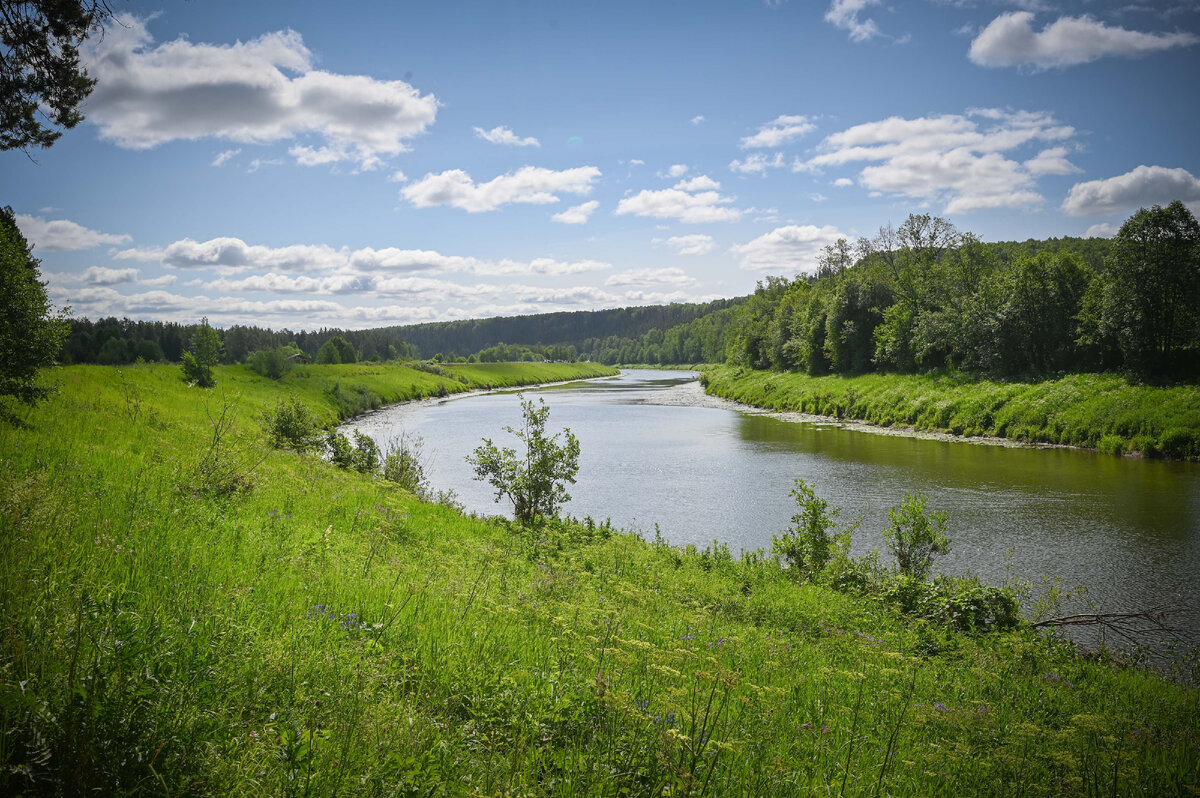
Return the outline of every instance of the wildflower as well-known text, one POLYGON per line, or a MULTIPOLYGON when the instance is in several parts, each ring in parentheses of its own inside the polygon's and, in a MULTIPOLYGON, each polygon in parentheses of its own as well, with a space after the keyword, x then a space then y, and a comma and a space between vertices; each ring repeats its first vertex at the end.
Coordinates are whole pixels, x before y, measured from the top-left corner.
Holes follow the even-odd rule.
POLYGON ((821 730, 822 734, 826 734, 830 733, 830 727, 824 724, 821 726, 821 730))
POLYGON ((940 711, 945 712, 952 711, 944 705, 939 702, 934 701, 932 706, 940 711))

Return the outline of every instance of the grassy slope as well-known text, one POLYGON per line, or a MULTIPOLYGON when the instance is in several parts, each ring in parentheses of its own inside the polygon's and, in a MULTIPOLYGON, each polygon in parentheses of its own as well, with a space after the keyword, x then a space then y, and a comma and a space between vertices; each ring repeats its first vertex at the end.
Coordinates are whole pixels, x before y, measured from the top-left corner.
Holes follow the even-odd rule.
POLYGON ((715 395, 766 408, 861 420, 885 426, 909 426, 918 429, 1096 448, 1115 453, 1138 453, 1200 459, 1200 386, 1161 388, 1132 384, 1118 375, 1079 374, 1036 383, 976 381, 960 376, 930 375, 867 375, 856 377, 820 377, 718 366, 707 371, 707 390, 715 395))
MULTIPOLYGON (((977 638, 906 625, 867 602, 788 581, 774 566, 748 565, 647 544, 629 535, 523 536, 499 522, 466 517, 311 457, 271 451, 249 474, 254 490, 222 499, 195 494, 195 466, 208 446, 222 390, 240 395, 226 456, 248 468, 261 456, 255 414, 290 392, 333 416, 329 376, 364 381, 391 397, 435 389, 431 375, 387 368, 328 367, 275 384, 237 368, 220 369, 216 392, 185 388, 172 368, 63 369, 63 391, 18 429, 0 428, 0 730, 0 792, 300 795, 653 793, 662 790, 752 795, 827 793, 912 795, 1116 794, 1175 794, 1200 787, 1200 695, 1150 675, 1073 657, 1060 645, 1027 633, 977 638)), ((505 367, 505 378, 516 378, 528 367, 505 367)))

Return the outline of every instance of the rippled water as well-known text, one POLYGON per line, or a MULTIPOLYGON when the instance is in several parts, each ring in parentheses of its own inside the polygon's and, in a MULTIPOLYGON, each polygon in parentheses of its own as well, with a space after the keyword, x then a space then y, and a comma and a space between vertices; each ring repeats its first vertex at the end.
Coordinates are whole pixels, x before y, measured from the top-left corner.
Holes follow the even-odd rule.
MULTIPOLYGON (((1002 584, 1011 572, 1024 578, 1057 577, 1067 586, 1086 583, 1095 602, 1106 608, 1143 607, 1181 594, 1193 598, 1200 587, 1200 468, 1192 464, 1121 458, 1077 450, 1014 448, 874 434, 829 424, 787 421, 703 395, 692 373, 637 370, 616 378, 525 391, 547 400, 552 430, 568 425, 581 440, 581 468, 566 512, 611 520, 652 533, 656 524, 671 543, 704 546, 716 538, 734 549, 770 548, 772 536, 787 526, 796 506, 788 495, 797 477, 812 483, 818 494, 843 509, 843 520, 863 519, 852 545, 856 553, 885 549, 880 532, 887 520, 887 510, 911 491, 924 491, 932 508, 949 511, 952 549, 937 565, 946 573, 973 572, 988 583, 1002 584)), ((454 489, 469 511, 507 515, 511 508, 494 502, 486 484, 474 481, 464 459, 486 435, 500 445, 516 445, 502 427, 520 422, 519 398, 514 391, 400 405, 378 411, 351 424, 382 441, 405 430, 423 437, 433 487, 454 489)))

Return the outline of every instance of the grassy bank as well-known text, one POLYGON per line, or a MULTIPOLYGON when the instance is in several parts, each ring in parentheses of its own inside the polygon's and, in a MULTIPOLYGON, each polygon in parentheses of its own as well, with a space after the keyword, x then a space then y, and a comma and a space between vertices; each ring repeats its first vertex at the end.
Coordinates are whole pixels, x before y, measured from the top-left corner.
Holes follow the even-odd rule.
POLYGON ((1096 448, 1110 453, 1200 459, 1200 386, 1193 385, 1164 388, 1134 384, 1119 375, 1078 374, 1035 383, 977 381, 960 375, 867 375, 856 377, 820 377, 718 366, 705 372, 706 390, 714 395, 765 408, 864 421, 883 426, 898 426, 963 435, 1000 437, 1014 440, 1096 448))
MULTIPOLYGON (((874 603, 792 581, 773 563, 731 560, 721 551, 678 550, 592 525, 529 534, 417 500, 387 483, 333 467, 319 458, 264 449, 257 414, 294 394, 329 419, 345 411, 333 386, 363 385, 387 400, 456 388, 443 376, 389 367, 311 367, 276 384, 237 368, 219 370, 213 392, 184 387, 175 369, 81 367, 61 370, 62 391, 17 429, 0 427, 0 791, 5 794, 318 795, 701 795, 950 795, 1181 794, 1200 787, 1200 693, 1146 673, 1075 656, 1065 645, 1027 632, 970 636, 900 619, 874 603), (242 472, 245 490, 222 496, 204 492, 203 465, 215 458, 242 472), (215 435, 222 414, 233 422, 215 435)), ((520 379, 528 366, 452 368, 473 380, 520 379)))

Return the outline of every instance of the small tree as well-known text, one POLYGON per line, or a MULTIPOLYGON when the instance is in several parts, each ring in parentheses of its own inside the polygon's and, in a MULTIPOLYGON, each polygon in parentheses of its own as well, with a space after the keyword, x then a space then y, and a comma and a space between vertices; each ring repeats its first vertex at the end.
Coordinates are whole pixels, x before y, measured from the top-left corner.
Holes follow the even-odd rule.
POLYGON ((850 533, 858 526, 856 522, 838 532, 837 516, 841 513, 839 508, 830 506, 826 500, 817 497, 812 487, 803 480, 796 479, 796 487, 790 494, 797 502, 799 510, 792 518, 792 526, 780 535, 773 537, 772 553, 782 558, 787 565, 803 574, 815 574, 821 571, 838 550, 848 551, 850 533))
POLYGON ((892 507, 889 511, 890 525, 882 531, 890 551, 896 557, 900 573, 919 579, 925 579, 932 565, 933 555, 945 555, 949 550, 950 542, 945 533, 948 517, 946 512, 926 512, 926 497, 921 493, 907 494, 901 505, 892 507))
POLYGON ((40 261, 32 256, 30 247, 18 228, 12 208, 0 208, 0 418, 8 412, 4 404, 10 397, 21 403, 32 404, 44 399, 52 390, 37 380, 38 370, 53 364, 69 332, 70 324, 61 314, 53 314, 44 283, 39 280, 40 261))
POLYGON ((525 453, 520 457, 513 449, 496 447, 492 440, 485 438, 483 442, 467 460, 475 469, 475 479, 488 481, 496 491, 495 502, 507 497, 512 502, 515 521, 525 525, 540 517, 554 516, 561 505, 571 499, 565 483, 574 484, 579 465, 580 448, 577 439, 570 430, 548 437, 545 430, 549 409, 541 398, 538 405, 522 397, 523 425, 520 430, 506 426, 506 431, 518 437, 525 445, 525 453), (564 438, 563 444, 558 442, 560 435, 564 438))
POLYGON ((209 324, 206 316, 192 336, 189 349, 183 355, 182 367, 186 381, 203 388, 215 387, 215 380, 212 369, 219 363, 221 344, 219 335, 209 324))

